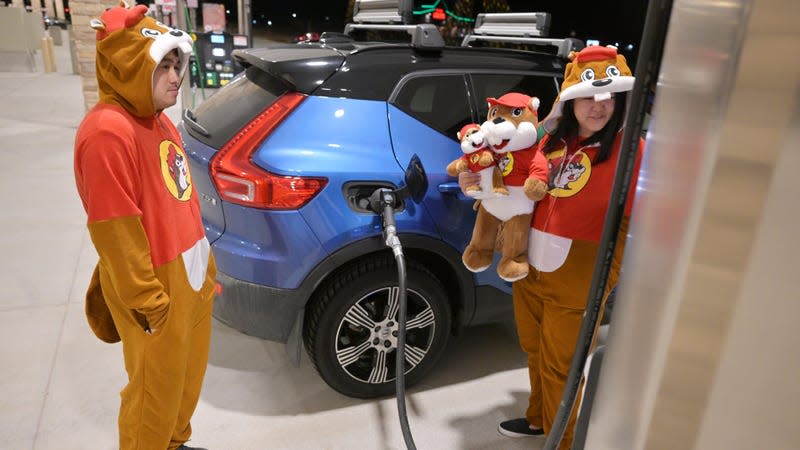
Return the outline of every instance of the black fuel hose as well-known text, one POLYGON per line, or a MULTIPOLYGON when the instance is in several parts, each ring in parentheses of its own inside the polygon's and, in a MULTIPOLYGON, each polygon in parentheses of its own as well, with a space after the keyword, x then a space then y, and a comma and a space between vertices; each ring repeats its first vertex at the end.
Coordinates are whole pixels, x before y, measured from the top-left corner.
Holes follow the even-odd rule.
POLYGON ((370 196, 370 207, 373 211, 380 212, 382 220, 384 242, 387 247, 391 248, 398 266, 399 309, 397 321, 398 325, 395 380, 396 396, 399 420, 404 441, 408 450, 416 450, 407 415, 405 397, 405 347, 407 312, 407 272, 402 247, 396 232, 396 224, 394 214, 394 208, 399 202, 395 193, 387 189, 378 189, 370 196))
POLYGON ((406 281, 407 274, 406 273, 405 261, 401 250, 400 254, 395 253, 395 257, 398 267, 399 291, 399 302, 398 329, 396 359, 396 393, 398 413, 404 441, 408 450, 416 450, 415 444, 411 433, 406 411, 405 392, 405 377, 404 373, 405 361, 405 344, 407 312, 406 281))
POLYGON ((570 369, 556 416, 543 448, 545 450, 555 450, 561 441, 576 400, 587 358, 590 352, 597 326, 597 320, 607 284, 607 280, 618 237, 637 153, 647 99, 647 90, 653 85, 658 73, 669 20, 672 8, 672 0, 651 0, 649 4, 637 61, 636 77, 625 121, 626 125, 623 134, 613 187, 595 264, 593 276, 586 307, 570 369))

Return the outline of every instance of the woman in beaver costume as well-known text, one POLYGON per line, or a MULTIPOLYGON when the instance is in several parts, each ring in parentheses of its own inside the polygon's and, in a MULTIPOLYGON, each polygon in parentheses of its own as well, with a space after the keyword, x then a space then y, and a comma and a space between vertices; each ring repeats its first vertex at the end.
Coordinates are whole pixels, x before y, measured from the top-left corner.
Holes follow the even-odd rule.
MULTIPOLYGON (((525 417, 501 422, 499 432, 512 438, 548 434, 555 419, 575 348, 587 300, 619 155, 627 91, 632 90, 634 79, 624 57, 612 47, 591 46, 570 55, 560 93, 550 115, 542 122, 547 133, 538 146, 545 158, 534 158, 534 164, 545 164, 548 175, 547 193, 534 210, 527 258, 531 267, 528 276, 513 283, 514 312, 520 345, 527 354, 531 391, 525 417)), ((631 187, 607 284, 606 297, 617 283, 635 188, 631 187)), ((561 449, 570 449, 576 414, 574 410, 560 445, 561 449)), ((634 180, 638 173, 644 141, 640 141, 634 172, 634 180)), ((540 173, 543 167, 535 167, 530 173, 540 173)), ((533 187, 537 183, 533 176, 528 180, 533 187)))

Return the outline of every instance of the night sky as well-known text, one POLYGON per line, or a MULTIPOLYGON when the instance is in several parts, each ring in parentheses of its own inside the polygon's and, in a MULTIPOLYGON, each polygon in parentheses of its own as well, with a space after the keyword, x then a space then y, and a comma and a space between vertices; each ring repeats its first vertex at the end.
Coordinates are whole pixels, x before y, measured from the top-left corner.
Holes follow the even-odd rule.
MULTIPOLYGON (((507 0, 512 12, 550 12, 551 18, 550 37, 575 37, 585 41, 592 39, 598 40, 601 45, 618 44, 621 53, 627 57, 632 66, 635 62, 646 14, 648 0, 609 0, 586 2, 569 2, 561 0, 507 0)), ((306 32, 343 31, 348 0, 250 0, 253 33, 266 32, 289 36, 295 36, 306 32), (267 26, 267 20, 272 20, 272 27, 267 26)), ((236 23, 237 0, 215 0, 225 3, 230 12, 229 23, 236 23)), ((423 5, 433 4, 437 0, 414 0, 414 9, 418 10, 423 5)), ((482 11, 482 2, 475 1, 475 16, 482 11)), ((441 0, 453 9, 456 0, 441 0)))
MULTIPOLYGON (((631 43, 638 44, 643 26, 647 4, 647 0, 610 0, 587 2, 570 2, 555 0, 507 0, 513 12, 550 12, 552 16, 551 37, 562 37, 572 35, 581 39, 598 39, 604 44, 619 42, 621 46, 631 43)), ((307 27, 316 28, 308 31, 342 31, 348 0, 287 0, 283 1, 267 0, 251 0, 251 6, 253 19, 269 18, 277 23, 285 21, 304 19, 307 27), (293 11, 298 14, 298 19, 292 19, 290 15, 293 11)), ((415 10, 423 4, 432 4, 436 0, 415 0, 415 10)), ((450 7, 454 4, 454 0, 445 0, 450 7)), ((235 10, 236 1, 228 0, 235 10)))
POLYGON ((590 39, 599 39, 603 45, 617 41, 622 45, 629 43, 639 44, 647 8, 647 0, 611 0, 587 2, 543 1, 508 1, 514 12, 518 4, 533 11, 543 11, 551 13, 551 36, 556 37, 568 36, 572 35, 583 40, 590 39))

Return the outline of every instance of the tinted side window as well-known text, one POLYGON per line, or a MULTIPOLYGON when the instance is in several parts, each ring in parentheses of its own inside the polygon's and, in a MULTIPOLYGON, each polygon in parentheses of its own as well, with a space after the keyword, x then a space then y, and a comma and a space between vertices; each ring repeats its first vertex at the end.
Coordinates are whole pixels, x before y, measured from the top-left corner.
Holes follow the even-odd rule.
POLYGON ((556 79, 551 76, 523 74, 472 74, 471 78, 478 102, 478 117, 484 122, 488 112, 487 98, 497 98, 509 92, 516 92, 540 98, 540 103, 538 114, 541 121, 550 111, 558 93, 556 79))
POLYGON ((254 67, 249 67, 244 73, 199 105, 194 113, 197 119, 197 123, 207 130, 211 136, 205 137, 197 133, 192 133, 191 127, 186 128, 194 137, 212 147, 219 149, 240 129, 271 104, 281 95, 287 91, 285 85, 279 80, 254 67))
POLYGON ((410 79, 404 84, 392 103, 400 109, 456 141, 456 135, 462 126, 472 122, 472 116, 468 100, 465 80, 462 75, 435 75, 433 76, 421 76, 410 79))

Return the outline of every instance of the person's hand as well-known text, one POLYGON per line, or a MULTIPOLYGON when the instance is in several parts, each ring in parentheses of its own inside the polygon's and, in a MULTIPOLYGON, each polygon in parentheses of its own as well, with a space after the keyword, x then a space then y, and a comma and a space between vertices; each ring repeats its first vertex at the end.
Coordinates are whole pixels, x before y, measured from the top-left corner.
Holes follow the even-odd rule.
POLYGON ((462 193, 466 194, 465 187, 472 185, 479 184, 481 179, 481 175, 480 174, 467 171, 468 172, 463 172, 458 175, 458 184, 461 189, 462 193))
POLYGON ((145 331, 146 333, 151 335, 162 328, 166 323, 168 307, 168 304, 157 310, 152 310, 144 313, 146 317, 148 326, 145 331))

